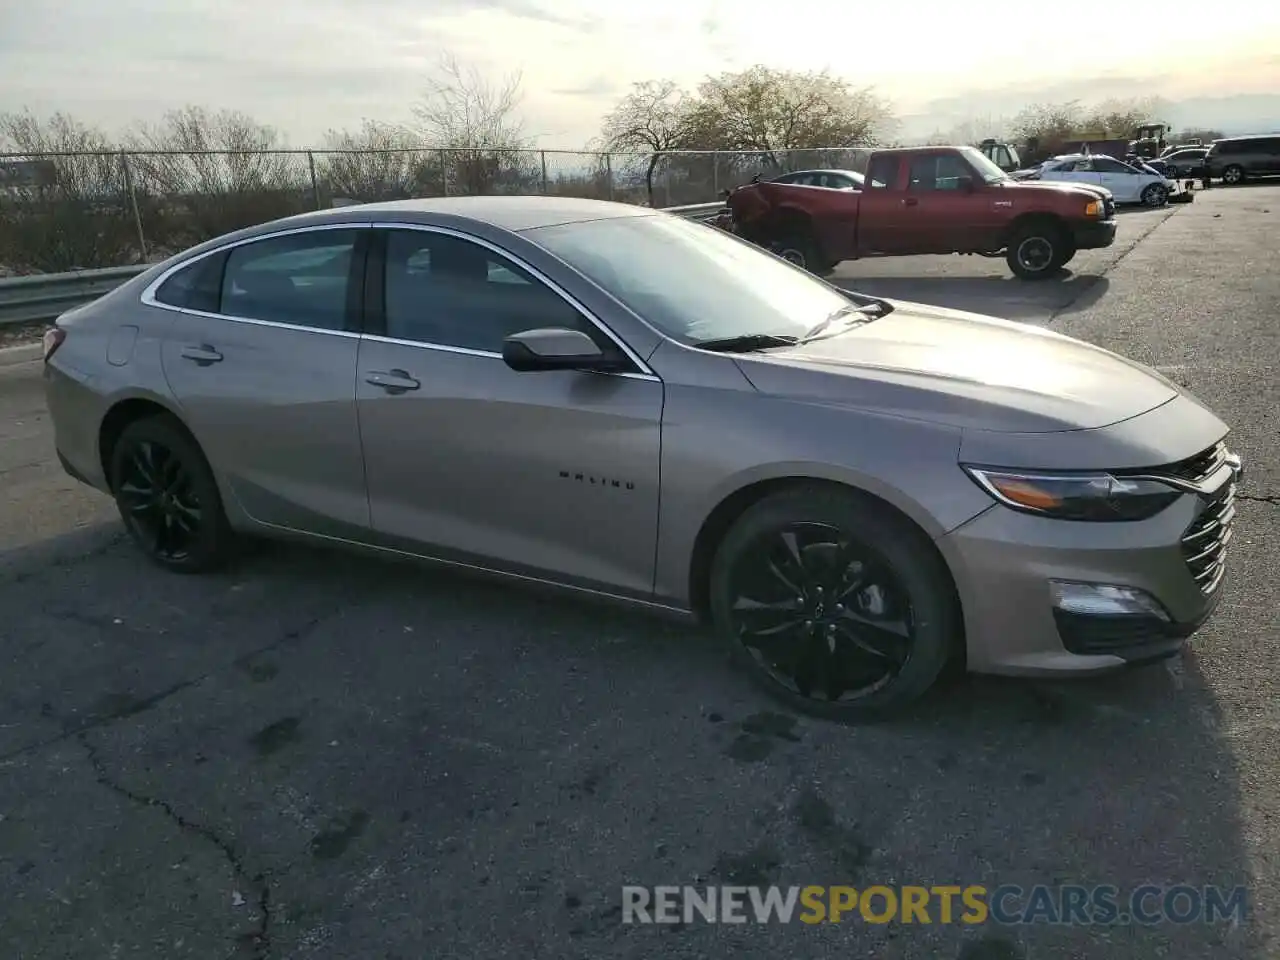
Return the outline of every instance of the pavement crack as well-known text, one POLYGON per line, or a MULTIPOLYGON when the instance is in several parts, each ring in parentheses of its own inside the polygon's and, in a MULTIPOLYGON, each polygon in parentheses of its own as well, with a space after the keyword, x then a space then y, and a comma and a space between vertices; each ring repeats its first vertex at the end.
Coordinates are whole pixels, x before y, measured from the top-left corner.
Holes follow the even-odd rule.
POLYGON ((1244 501, 1260 503, 1266 503, 1272 505, 1280 505, 1280 495, 1267 495, 1257 496, 1237 493, 1236 499, 1244 501))
POLYGON ((99 751, 90 740, 85 731, 76 733, 76 738, 84 749, 97 783, 104 788, 138 806, 159 811, 184 833, 200 838, 218 850, 230 866, 236 880, 247 889, 259 890, 256 902, 259 918, 253 929, 237 938, 237 944, 231 955, 256 960, 265 960, 270 946, 269 934, 273 917, 267 876, 263 873, 251 874, 234 845, 211 828, 186 818, 164 799, 143 794, 128 788, 110 775, 99 751))

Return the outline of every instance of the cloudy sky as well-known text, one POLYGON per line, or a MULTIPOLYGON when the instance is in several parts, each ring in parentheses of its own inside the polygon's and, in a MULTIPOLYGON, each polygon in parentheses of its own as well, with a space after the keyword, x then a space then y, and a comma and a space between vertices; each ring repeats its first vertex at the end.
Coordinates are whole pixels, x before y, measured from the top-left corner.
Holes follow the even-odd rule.
POLYGON ((1162 14, 1168 4, 962 4, 933 0, 873 5, 821 0, 796 5, 769 0, 646 0, 643 4, 579 0, 0 0, 0 109, 64 110, 113 129, 188 103, 242 109, 283 129, 294 146, 313 144, 331 127, 355 127, 364 117, 405 121, 444 50, 498 77, 519 69, 524 77, 526 129, 546 148, 579 146, 598 130, 600 116, 635 81, 666 76, 691 85, 707 73, 764 63, 782 69, 831 69, 890 98, 911 127, 933 129, 947 119, 1005 112, 1028 100, 1158 94, 1172 100, 1227 103, 1249 123, 1280 123, 1280 6, 1252 3, 1246 15, 1162 14))

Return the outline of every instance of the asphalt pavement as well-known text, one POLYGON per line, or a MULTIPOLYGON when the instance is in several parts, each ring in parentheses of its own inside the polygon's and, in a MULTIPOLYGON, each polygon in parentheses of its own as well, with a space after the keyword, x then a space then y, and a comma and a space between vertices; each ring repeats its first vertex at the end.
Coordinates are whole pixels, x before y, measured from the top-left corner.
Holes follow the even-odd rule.
POLYGON ((836 278, 859 289, 1044 323, 1163 368, 1231 422, 1249 467, 1225 597, 1217 615, 1178 660, 1102 679, 1055 684, 970 678, 938 692, 906 720, 854 729, 789 716, 732 673, 707 637, 687 628, 430 569, 289 547, 267 548, 224 576, 193 578, 158 573, 123 543, 109 501, 65 478, 55 463, 37 363, 0 364, 0 956, 20 958, 336 958, 823 958, 1053 960, 1088 957, 1271 960, 1280 954, 1280 671, 1278 652, 1280 187, 1211 189, 1187 207, 1125 214, 1116 246, 1079 255, 1064 280, 1029 285, 1007 279, 1003 261, 921 257, 850 264, 836 278), (623 884, 1116 885, 1247 885, 1250 917, 1242 924, 968 926, 933 924, 622 925, 623 884))

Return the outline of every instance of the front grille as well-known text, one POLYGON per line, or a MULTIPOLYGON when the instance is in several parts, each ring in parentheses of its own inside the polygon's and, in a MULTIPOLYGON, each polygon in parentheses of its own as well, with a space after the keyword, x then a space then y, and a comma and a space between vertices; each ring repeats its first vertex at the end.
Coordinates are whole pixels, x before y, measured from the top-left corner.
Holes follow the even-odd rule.
POLYGON ((1113 198, 1109 197, 1104 198, 1104 219, 1110 219, 1114 216, 1116 209, 1113 198))
POLYGON ((1187 567, 1205 595, 1211 595, 1220 585, 1225 569, 1227 547, 1232 536, 1232 523, 1235 513, 1236 484, 1234 478, 1206 503, 1202 511, 1187 529, 1181 540, 1181 547, 1187 567))
POLYGON ((1174 477, 1193 483, 1198 483, 1208 478, 1220 468, 1227 458, 1227 449, 1225 443, 1219 442, 1218 444, 1193 456, 1150 472, 1174 477))

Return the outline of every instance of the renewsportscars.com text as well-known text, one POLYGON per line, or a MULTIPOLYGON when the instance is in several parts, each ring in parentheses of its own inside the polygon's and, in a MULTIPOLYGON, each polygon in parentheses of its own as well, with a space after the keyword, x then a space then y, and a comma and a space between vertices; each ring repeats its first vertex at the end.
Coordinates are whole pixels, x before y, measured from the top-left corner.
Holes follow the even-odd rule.
POLYGON ((1039 885, 1025 888, 1009 885, 990 888, 979 885, 923 886, 829 886, 782 887, 712 886, 627 886, 623 888, 623 922, 647 924, 736 923, 837 923, 841 922, 939 924, 1139 925, 1244 922, 1248 900, 1244 887, 1142 885, 1126 891, 1116 886, 1039 885))

